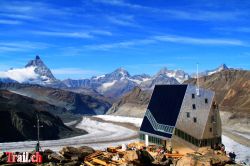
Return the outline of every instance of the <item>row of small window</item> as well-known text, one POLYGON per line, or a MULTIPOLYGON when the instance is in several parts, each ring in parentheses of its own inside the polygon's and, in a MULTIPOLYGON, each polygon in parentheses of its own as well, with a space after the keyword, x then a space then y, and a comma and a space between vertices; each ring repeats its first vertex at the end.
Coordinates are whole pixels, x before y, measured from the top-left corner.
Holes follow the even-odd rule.
MULTIPOLYGON (((162 139, 150 136, 148 136, 148 140, 149 142, 154 144, 163 145, 163 140, 162 139)), ((139 136, 140 140, 145 140, 145 135, 144 134, 140 134, 139 136)))
MULTIPOLYGON (((195 99, 195 94, 192 94, 192 99, 195 99)), ((205 103, 208 103, 208 99, 206 97, 205 99, 205 103)))
MULTIPOLYGON (((190 112, 186 112, 187 119, 188 118, 190 118, 190 112)), ((194 124, 195 123, 197 122, 197 118, 195 116, 193 119, 194 124)))
MULTIPOLYGON (((197 146, 201 147, 213 145, 217 143, 221 143, 221 137, 214 138, 210 139, 202 139, 200 140, 195 138, 179 129, 175 128, 175 135, 176 135, 181 138, 197 146)), ((212 130, 210 130, 211 133, 212 130)), ((213 128, 209 128, 211 129, 213 128)))
POLYGON ((174 127, 166 125, 158 124, 157 129, 161 131, 163 131, 169 133, 173 133, 174 127))

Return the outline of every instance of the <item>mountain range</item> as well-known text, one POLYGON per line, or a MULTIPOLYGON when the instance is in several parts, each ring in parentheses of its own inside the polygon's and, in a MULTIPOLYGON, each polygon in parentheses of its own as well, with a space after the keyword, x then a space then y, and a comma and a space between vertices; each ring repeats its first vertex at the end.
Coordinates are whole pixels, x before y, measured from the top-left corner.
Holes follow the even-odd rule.
MULTIPOLYGON (((204 88, 209 89, 215 92, 215 101, 220 105, 220 110, 232 113, 234 115, 230 118, 250 118, 250 71, 244 70, 237 70, 229 69, 227 70, 222 70, 216 73, 210 75, 199 77, 199 86, 204 88)), ((112 106, 107 113, 108 114, 127 116, 143 117, 145 113, 148 104, 153 90, 143 90, 138 87, 134 89, 129 93, 128 93, 112 105, 112 106)), ((184 82, 184 84, 196 84, 197 80, 192 78, 184 82)))
MULTIPOLYGON (((56 79, 51 71, 45 64, 39 56, 36 56, 34 60, 29 61, 24 68, 15 69, 11 69, 0 73, 0 82, 9 83, 17 83, 15 82, 26 84, 36 84, 44 86, 56 88, 65 89, 72 91, 80 91, 84 90, 91 91, 94 93, 97 93, 109 98, 114 99, 118 98, 129 92, 137 86, 144 90, 153 89, 155 85, 160 84, 180 84, 192 77, 191 75, 181 70, 170 70, 166 68, 162 68, 159 72, 152 76, 146 74, 136 75, 130 75, 129 72, 122 68, 119 68, 110 73, 99 76, 94 76, 89 79, 80 79, 76 80, 72 79, 60 80, 56 79)), ((228 67, 224 64, 213 70, 210 70, 200 73, 201 76, 209 75, 223 70, 228 70, 228 67)))

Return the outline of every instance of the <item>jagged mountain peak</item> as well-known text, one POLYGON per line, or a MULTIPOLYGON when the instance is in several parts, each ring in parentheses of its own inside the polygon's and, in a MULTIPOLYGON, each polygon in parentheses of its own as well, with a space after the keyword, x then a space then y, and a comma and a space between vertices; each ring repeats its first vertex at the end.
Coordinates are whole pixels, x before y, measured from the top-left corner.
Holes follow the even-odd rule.
POLYGON ((112 76, 116 78, 117 79, 123 79, 129 77, 130 77, 130 75, 128 71, 121 67, 119 68, 118 68, 111 73, 109 74, 112 76))
POLYGON ((226 64, 222 64, 216 69, 219 69, 221 72, 221 70, 225 70, 229 69, 226 64))
POLYGON ((28 64, 24 67, 26 68, 31 67, 35 67, 35 73, 39 75, 41 77, 42 81, 48 82, 52 82, 57 80, 56 79, 49 68, 46 66, 42 60, 39 55, 36 55, 35 59, 28 62, 28 64))
POLYGON ((39 56, 40 55, 36 55, 35 59, 34 60, 30 60, 25 66, 26 68, 32 66, 37 66, 42 67, 43 66, 47 68, 47 67, 39 56))
POLYGON ((38 60, 40 59, 40 56, 38 55, 37 54, 35 59, 38 60))
POLYGON ((119 68, 118 68, 112 73, 120 73, 125 75, 129 75, 128 71, 121 67, 119 68))
POLYGON ((156 75, 166 74, 168 72, 168 68, 166 67, 161 68, 159 71, 158 71, 156 75))
POLYGON ((170 70, 166 67, 162 67, 164 68, 160 69, 154 77, 155 78, 160 77, 164 77, 168 78, 167 77, 176 79, 179 83, 181 83, 190 78, 189 74, 184 72, 183 70, 170 70))

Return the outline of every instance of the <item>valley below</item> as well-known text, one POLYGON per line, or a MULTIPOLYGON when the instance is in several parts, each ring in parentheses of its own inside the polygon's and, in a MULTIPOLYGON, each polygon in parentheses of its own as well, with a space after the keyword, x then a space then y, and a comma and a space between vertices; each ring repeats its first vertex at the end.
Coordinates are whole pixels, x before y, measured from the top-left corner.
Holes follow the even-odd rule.
MULTIPOLYGON (((80 147, 81 146, 88 146, 93 148, 97 150, 104 150, 108 147, 112 146, 116 146, 133 142, 138 142, 138 131, 142 121, 142 118, 126 117, 122 116, 104 115, 99 115, 95 116, 83 116, 82 120, 65 123, 65 125, 70 126, 74 126, 78 129, 84 130, 88 132, 87 134, 56 140, 45 140, 40 142, 42 150, 49 149, 57 152, 61 149, 66 146, 80 147)), ((227 126, 223 126, 223 131, 222 142, 226 147, 226 152, 235 152, 237 155, 236 161, 238 162, 243 161, 250 164, 249 160, 250 156, 249 152, 250 150, 249 140, 250 132, 245 127, 238 128, 238 133, 236 133, 235 127, 240 124, 235 123, 231 128, 227 126)), ((35 149, 36 141, 22 141, 18 142, 0 143, 0 151, 31 151, 35 149)), ((222 118, 229 116, 222 113, 222 118)))

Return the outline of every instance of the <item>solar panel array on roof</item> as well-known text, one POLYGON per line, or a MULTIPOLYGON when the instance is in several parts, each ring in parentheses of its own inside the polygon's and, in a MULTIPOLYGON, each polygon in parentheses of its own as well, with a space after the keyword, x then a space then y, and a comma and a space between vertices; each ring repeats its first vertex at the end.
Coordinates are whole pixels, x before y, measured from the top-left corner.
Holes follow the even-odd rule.
POLYGON ((163 137, 171 138, 172 136, 173 130, 177 120, 181 107, 183 100, 187 87, 187 85, 156 85, 153 92, 148 108, 145 115, 141 126, 140 131, 156 135, 163 137))

